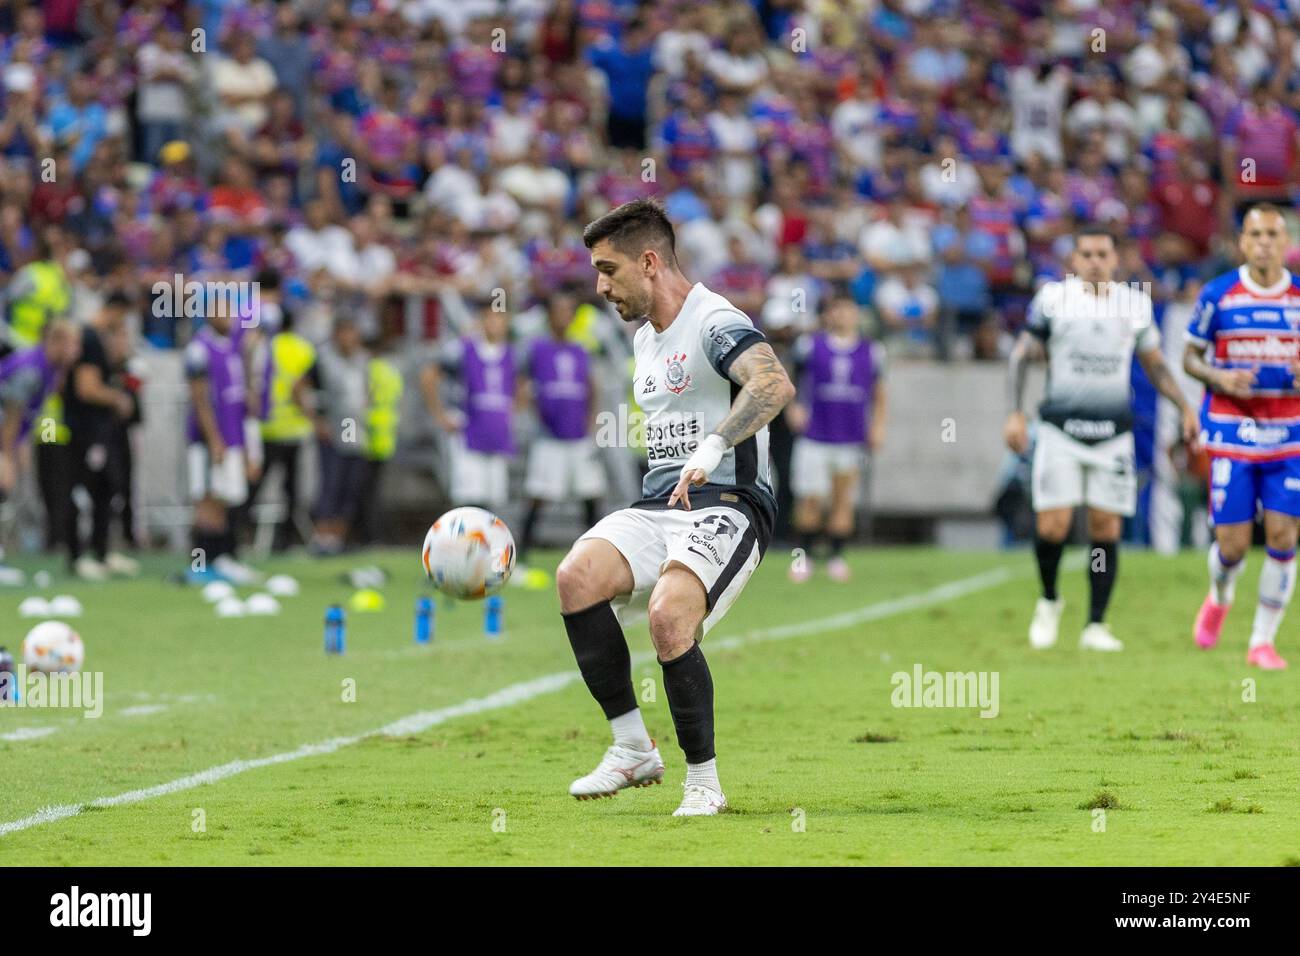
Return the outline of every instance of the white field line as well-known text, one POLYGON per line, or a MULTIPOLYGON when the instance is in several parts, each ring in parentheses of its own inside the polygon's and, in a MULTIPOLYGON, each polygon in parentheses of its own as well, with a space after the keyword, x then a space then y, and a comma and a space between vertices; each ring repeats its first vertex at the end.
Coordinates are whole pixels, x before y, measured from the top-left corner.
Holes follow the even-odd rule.
POLYGON ((0 741, 21 741, 40 738, 56 732, 58 728, 50 726, 38 726, 34 727, 19 728, 13 731, 5 733, 0 733, 0 741))
MULTIPOLYGON (((445 708, 414 713, 368 732, 331 739, 262 758, 237 760, 157 785, 91 800, 87 803, 45 807, 21 819, 0 823, 0 836, 72 817, 89 807, 111 807, 135 803, 184 791, 258 768, 331 753, 374 736, 409 736, 456 718, 509 707, 560 690, 582 679, 578 671, 565 671, 513 684, 480 698, 475 698, 445 708)), ((1003 584, 1026 573, 1007 567, 999 567, 973 576, 939 585, 928 590, 880 602, 836 615, 751 631, 741 636, 708 641, 708 646, 730 649, 752 643, 785 639, 833 630, 880 619, 947 602, 1003 584)), ((653 653, 632 655, 635 663, 652 658, 653 653)))

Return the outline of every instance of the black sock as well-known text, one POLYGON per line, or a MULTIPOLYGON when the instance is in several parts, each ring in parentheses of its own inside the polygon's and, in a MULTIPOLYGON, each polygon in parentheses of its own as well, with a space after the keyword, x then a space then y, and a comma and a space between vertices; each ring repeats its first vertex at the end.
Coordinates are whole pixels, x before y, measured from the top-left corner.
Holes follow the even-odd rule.
POLYGON ((215 537, 219 555, 228 555, 234 558, 236 551, 236 542, 233 527, 228 524, 227 528, 215 537))
POLYGON ((664 687, 676 730, 678 742, 689 764, 705 763, 715 757, 714 736, 713 687, 710 670, 697 642, 688 652, 669 662, 660 662, 663 669, 664 687))
POLYGON ((1064 542, 1051 542, 1036 536, 1035 543, 1035 550, 1041 582, 1043 597, 1054 602, 1057 598, 1057 576, 1059 564, 1064 547, 1064 542))
POLYGON ((608 600, 580 611, 562 615, 571 646, 583 677, 592 695, 601 706, 607 719, 613 719, 638 708, 631 677, 630 653, 620 625, 608 600))
POLYGON ((193 562, 200 559, 203 563, 202 567, 206 569, 209 563, 220 553, 217 537, 214 533, 208 530, 195 527, 192 530, 192 549, 199 552, 199 555, 191 555, 191 566, 194 567, 193 562))
POLYGON ((531 505, 525 519, 517 558, 520 563, 524 563, 527 554, 532 547, 535 528, 540 512, 540 504, 534 501, 531 505))
POLYGON ((1094 542, 1090 545, 1089 568, 1090 594, 1090 623, 1101 623, 1104 619, 1117 574, 1118 542, 1094 542))
POLYGON ((801 531, 798 535, 798 547, 802 549, 805 555, 808 559, 812 559, 818 533, 814 531, 810 532, 801 531))
POLYGON ((829 538, 830 544, 830 552, 832 557, 839 557, 842 553, 846 538, 843 536, 832 536, 829 538))
POLYGON ((597 507, 598 503, 596 499, 588 499, 584 501, 584 514, 586 523, 589 529, 597 523, 597 507))

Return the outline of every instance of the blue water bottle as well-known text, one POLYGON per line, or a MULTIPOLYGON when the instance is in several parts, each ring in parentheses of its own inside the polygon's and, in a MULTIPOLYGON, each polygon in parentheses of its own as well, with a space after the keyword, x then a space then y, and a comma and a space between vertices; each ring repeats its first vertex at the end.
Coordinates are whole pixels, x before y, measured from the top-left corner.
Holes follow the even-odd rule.
POLYGON ((503 600, 500 595, 492 595, 487 598, 485 610, 485 634, 488 639, 496 639, 502 636, 503 628, 503 600))
POLYGON ((434 636, 435 610, 434 602, 429 597, 422 597, 416 600, 415 611, 414 641, 418 644, 428 644, 434 636))
POLYGON ((345 618, 343 608, 338 605, 330 605, 325 615, 325 653, 343 655, 345 646, 345 618))

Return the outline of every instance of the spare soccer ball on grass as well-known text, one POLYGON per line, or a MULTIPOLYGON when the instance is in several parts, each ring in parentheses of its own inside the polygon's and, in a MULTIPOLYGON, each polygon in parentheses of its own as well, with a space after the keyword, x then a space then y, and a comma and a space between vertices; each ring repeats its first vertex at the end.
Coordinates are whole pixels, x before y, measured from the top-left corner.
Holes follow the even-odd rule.
POLYGON ((422 553, 422 562, 425 572, 436 588, 451 597, 461 599, 479 599, 497 592, 505 585, 513 570, 515 561, 515 548, 512 534, 502 519, 488 511, 474 507, 462 507, 451 510, 435 521, 425 537, 422 553))
POLYGON ((84 645, 79 635, 67 623, 59 621, 45 621, 32 628, 25 637, 22 645, 23 661, 28 670, 46 673, 73 673, 79 671, 84 661, 84 645))

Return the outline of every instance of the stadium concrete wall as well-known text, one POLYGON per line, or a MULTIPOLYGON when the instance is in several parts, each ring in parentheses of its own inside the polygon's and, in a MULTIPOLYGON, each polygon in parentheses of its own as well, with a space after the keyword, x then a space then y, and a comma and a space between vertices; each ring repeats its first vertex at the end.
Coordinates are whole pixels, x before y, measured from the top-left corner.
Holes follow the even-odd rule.
MULTIPOLYGON (((900 360, 891 364, 888 382, 889 402, 887 443, 873 465, 870 483, 863 490, 863 508, 878 516, 954 518, 989 517, 1005 452, 1000 436, 1005 407, 1006 371, 1001 363, 938 364, 900 360)), ((185 459, 184 422, 188 398, 179 352, 153 351, 144 355, 146 382, 144 423, 137 433, 136 499, 139 518, 151 539, 165 541, 178 550, 187 547, 190 520, 185 459)), ((418 536, 431 518, 450 505, 445 496, 446 448, 428 418, 416 384, 419 356, 408 358, 399 451, 386 476, 382 492, 395 542, 418 536)), ((634 459, 625 449, 602 449, 612 485, 606 506, 612 508, 637 496, 638 475, 634 459)), ((546 514, 542 530, 560 538, 577 533, 580 511, 576 504, 546 514)), ((309 441, 301 477, 301 496, 310 504, 316 485, 316 457, 309 441)), ((280 504, 278 482, 272 482, 264 498, 268 503, 253 518, 273 519, 280 504)), ((1043 386, 1041 373, 1030 381, 1031 408, 1043 386)), ((507 521, 521 520, 524 504, 517 500, 506 515, 507 521)), ((523 456, 512 471, 512 488, 522 484, 523 456)), ((606 399, 617 402, 620 391, 610 386, 606 399)), ((521 424, 521 439, 531 430, 526 421, 521 424)))

